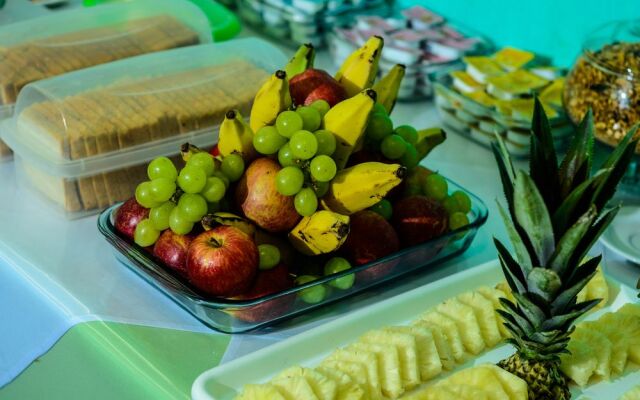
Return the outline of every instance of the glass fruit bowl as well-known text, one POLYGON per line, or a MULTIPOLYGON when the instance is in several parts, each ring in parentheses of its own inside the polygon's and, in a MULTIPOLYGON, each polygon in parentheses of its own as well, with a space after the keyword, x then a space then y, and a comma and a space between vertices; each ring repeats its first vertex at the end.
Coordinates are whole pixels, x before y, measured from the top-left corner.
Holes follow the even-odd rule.
MULTIPOLYGON (((615 147, 633 125, 640 122, 640 19, 628 21, 606 24, 589 34, 584 42, 581 54, 567 77, 564 94, 564 103, 567 113, 574 124, 578 124, 591 107, 596 129, 595 135, 598 140, 608 145, 615 147)), ((635 152, 640 154, 640 145, 635 152)))
POLYGON ((165 267, 148 252, 125 238, 115 229, 113 222, 115 213, 120 205, 115 205, 103 211, 98 220, 98 229, 112 246, 116 259, 143 278, 201 321, 212 328, 227 333, 239 333, 274 324, 363 291, 367 289, 393 280, 397 278, 431 268, 444 261, 460 255, 469 248, 479 228, 486 222, 488 211, 482 200, 453 182, 447 181, 451 191, 460 190, 465 192, 471 200, 472 205, 468 225, 423 243, 406 248, 373 262, 320 278, 311 282, 253 300, 236 300, 221 298, 214 298, 202 294, 182 277, 165 267), (309 293, 308 289, 322 287, 326 288, 326 295, 321 301, 312 304, 304 301, 304 293, 309 293), (355 276, 353 285, 345 290, 335 288, 329 285, 330 282, 351 274, 355 276))

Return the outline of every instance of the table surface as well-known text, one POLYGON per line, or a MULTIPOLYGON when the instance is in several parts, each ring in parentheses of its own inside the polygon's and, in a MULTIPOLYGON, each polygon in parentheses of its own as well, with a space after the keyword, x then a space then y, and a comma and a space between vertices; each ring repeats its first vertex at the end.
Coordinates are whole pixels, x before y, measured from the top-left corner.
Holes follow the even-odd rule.
MULTIPOLYGON (((481 197, 489 208, 489 219, 479 232, 472 246, 463 256, 440 265, 437 270, 399 281, 382 289, 376 289, 271 328, 243 335, 226 335, 211 330, 115 260, 108 245, 96 230, 96 216, 68 221, 45 201, 16 182, 13 163, 0 164, 0 316, 0 398, 73 398, 77 397, 118 398, 188 398, 192 381, 203 371, 366 306, 495 258, 492 236, 506 241, 506 235, 495 206, 495 200, 502 198, 499 179, 490 150, 451 133, 446 142, 431 153, 424 164, 439 171, 481 197)), ((394 124, 408 124, 421 128, 441 125, 435 110, 430 102, 399 103, 393 113, 394 124)), ((637 277, 638 268, 605 251, 604 270, 616 279, 632 284, 637 277)), ((327 53, 321 50, 316 59, 317 67, 335 70, 327 53)), ((253 35, 249 30, 242 36, 253 35)))

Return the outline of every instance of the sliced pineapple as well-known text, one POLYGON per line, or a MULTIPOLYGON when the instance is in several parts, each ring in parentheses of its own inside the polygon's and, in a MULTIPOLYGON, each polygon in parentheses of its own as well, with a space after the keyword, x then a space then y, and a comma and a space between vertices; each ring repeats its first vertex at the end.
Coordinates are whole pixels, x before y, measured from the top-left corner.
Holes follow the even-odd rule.
POLYGON ((402 400, 461 400, 459 396, 455 392, 451 391, 448 387, 444 386, 431 386, 426 388, 416 391, 408 395, 402 397, 402 400))
POLYGON ((432 334, 442 366, 446 370, 452 370, 456 364, 451 347, 441 327, 429 321, 423 320, 417 320, 413 322, 413 326, 424 328, 428 329, 432 334))
POLYGON ((491 371, 495 376, 511 400, 526 400, 528 396, 528 389, 527 384, 524 380, 493 364, 484 364, 474 367, 474 369, 485 369, 491 371))
POLYGON ((334 360, 326 359, 320 364, 319 368, 337 371, 346 375, 356 384, 361 388, 364 393, 364 398, 369 400, 376 397, 370 393, 370 387, 367 369, 362 363, 339 360, 334 360))
POLYGON ((605 313, 597 322, 597 324, 602 326, 604 331, 613 332, 614 337, 624 336, 627 346, 627 355, 628 359, 640 364, 640 317, 638 317, 618 311, 614 313, 605 313))
POLYGON ((338 369, 326 367, 327 366, 320 366, 315 368, 315 370, 332 379, 337 385, 337 389, 336 400, 366 400, 367 398, 364 390, 361 385, 352 379, 350 375, 338 369))
POLYGON ((427 328, 419 326, 397 326, 393 327, 382 328, 386 331, 402 333, 411 335, 415 338, 418 364, 421 380, 424 382, 440 374, 442 370, 442 365, 435 341, 432 331, 427 328))
POLYGON ((611 350, 610 371, 613 376, 618 376, 624 371, 627 362, 629 345, 629 339, 622 329, 624 328, 611 324, 615 324, 615 317, 612 313, 608 313, 596 321, 589 321, 581 324, 586 327, 604 334, 608 338, 612 345, 611 350))
POLYGON ((503 387, 500 381, 492 370, 488 368, 469 368, 455 373, 444 380, 438 383, 438 385, 460 384, 467 385, 481 389, 487 392, 489 400, 510 400, 510 397, 503 387))
POLYGON ((370 352, 375 354, 378 360, 378 373, 380 378, 382 391, 383 395, 389 398, 397 398, 404 390, 402 383, 400 372, 400 364, 398 352, 394 346, 385 345, 374 343, 367 343, 357 342, 347 347, 348 350, 353 350, 357 352, 370 352))
POLYGON ((590 344, 593 348, 597 349, 596 353, 597 363, 594 373, 598 376, 609 381, 611 372, 610 366, 611 362, 612 344, 606 335, 589 328, 582 323, 582 324, 577 325, 576 329, 571 336, 572 339, 577 339, 590 344))
POLYGON ((264 384, 249 384, 245 385, 241 394, 234 399, 236 400, 286 400, 284 396, 280 394, 276 387, 268 383, 264 384))
POLYGON ((572 336, 567 348, 571 354, 564 354, 560 355, 561 363, 560 368, 562 372, 579 386, 584 387, 594 373, 598 364, 598 359, 593 348, 590 343, 572 336))
POLYGON ((631 315, 635 316, 640 318, 640 305, 635 304, 631 303, 628 303, 618 309, 617 312, 619 313, 631 315))
POLYGON ((492 348, 498 344, 502 339, 500 332, 498 328, 498 323, 495 310, 492 302, 484 297, 482 294, 475 292, 468 292, 458 296, 457 299, 462 303, 472 308, 474 312, 479 325, 483 340, 488 348, 492 348))
POLYGON ((622 395, 619 399, 620 400, 640 400, 640 385, 638 385, 633 388, 622 395))
POLYGON ((479 324, 474 311, 471 307, 462 303, 454 298, 446 301, 436 307, 436 310, 449 317, 456 322, 465 348, 470 354, 477 355, 485 348, 485 343, 483 339, 479 324))
POLYGON ((516 301, 508 284, 506 281, 502 281, 496 285, 495 289, 500 291, 503 296, 512 302, 515 303, 516 301))
MULTIPOLYGON (((499 299, 502 298, 509 298, 509 296, 503 291, 499 289, 490 288, 486 286, 482 286, 475 291, 480 294, 492 302, 495 310, 502 309, 502 306, 499 299)), ((496 313, 496 319, 498 324, 498 328, 503 338, 507 338, 511 336, 509 332, 503 323, 502 317, 496 313)), ((510 291, 506 293, 510 293, 510 291)))
POLYGON ((417 347, 415 338, 412 335, 398 332, 391 332, 380 329, 369 331, 358 339, 364 343, 372 343, 396 347, 399 355, 401 368, 402 384, 405 390, 415 387, 420 383, 420 376, 417 357, 417 347))
POLYGON ((452 393, 457 396, 458 399, 467 400, 489 400, 491 395, 484 390, 479 388, 468 385, 459 384, 457 385, 447 385, 446 389, 452 393))
POLYGON ((457 363, 462 363, 467 357, 461 336, 456 322, 449 317, 435 310, 430 310, 418 318, 434 323, 439 326, 446 337, 452 351, 452 354, 457 363))
POLYGON ((294 366, 287 369, 278 374, 276 378, 302 377, 306 379, 318 399, 323 400, 332 400, 335 398, 337 391, 337 385, 332 379, 321 373, 312 369, 302 367, 298 366, 294 366))
POLYGON ((328 360, 334 360, 340 362, 350 362, 359 363, 365 367, 370 398, 380 398, 382 395, 377 356, 373 353, 368 351, 359 351, 343 349, 338 349, 329 355, 328 360))
POLYGON ((287 400, 319 400, 307 380, 303 377, 299 376, 293 377, 284 377, 273 379, 270 383, 277 388, 279 393, 287 400))
POLYGON ((587 289, 586 300, 598 299, 602 299, 594 309, 595 310, 606 306, 609 300, 609 288, 602 270, 599 265, 596 270, 596 273, 585 287, 587 289))

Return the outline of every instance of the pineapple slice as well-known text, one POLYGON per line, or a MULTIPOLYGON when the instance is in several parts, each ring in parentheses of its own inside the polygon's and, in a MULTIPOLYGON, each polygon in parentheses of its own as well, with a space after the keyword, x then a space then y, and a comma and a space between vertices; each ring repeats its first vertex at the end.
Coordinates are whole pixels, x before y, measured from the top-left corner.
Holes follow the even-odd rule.
POLYGON ((365 367, 368 380, 369 391, 372 398, 380 398, 382 395, 377 356, 373 353, 368 351, 359 351, 343 349, 338 349, 329 355, 328 359, 340 362, 346 361, 351 362, 356 362, 361 364, 365 367))
POLYGON ((609 381, 610 377, 610 370, 612 347, 612 343, 607 337, 607 336, 599 332, 589 328, 582 323, 582 324, 577 325, 576 329, 571 336, 572 339, 577 339, 590 344, 594 348, 599 350, 595 352, 597 360, 597 364, 594 372, 598 376, 609 381))
MULTIPOLYGON (((479 293, 486 298, 491 301, 494 307, 494 311, 498 309, 503 309, 499 299, 502 298, 509 298, 509 296, 503 291, 499 289, 493 289, 486 286, 483 286, 475 290, 479 293)), ((498 324, 498 328, 503 338, 507 338, 510 337, 510 333, 503 323, 501 316, 496 313, 496 319, 498 324)), ((510 294, 510 290, 508 293, 510 294)))
POLYGON ((622 335, 627 342, 627 355, 628 359, 640 364, 640 317, 619 312, 613 313, 606 313, 596 322, 606 328, 607 332, 611 331, 617 336, 622 335))
POLYGON ((280 393, 275 386, 268 383, 264 384, 248 384, 244 386, 242 394, 236 397, 235 400, 287 400, 280 393))
POLYGON ((442 370, 442 365, 435 341, 432 331, 424 327, 416 326, 398 326, 383 328, 385 331, 401 333, 412 335, 415 338, 419 371, 421 380, 426 381, 440 374, 442 370))
POLYGON ((622 395, 619 399, 620 400, 640 400, 640 385, 638 385, 633 388, 622 395))
POLYGON ((619 313, 625 314, 629 315, 632 315, 640 318, 640 305, 637 305, 632 303, 628 303, 623 306, 616 311, 619 313))
POLYGON ((585 386, 595 371, 598 364, 598 359, 590 343, 584 341, 579 338, 572 337, 568 344, 568 349, 571 354, 560 354, 561 363, 560 368, 563 373, 581 387, 585 386))
POLYGON ((528 389, 527 384, 524 380, 493 364, 481 364, 483 365, 476 366, 475 369, 486 369, 492 372, 496 377, 502 387, 509 396, 510 400, 526 400, 528 397, 528 389))
POLYGON ((321 366, 314 369, 337 383, 337 392, 335 400, 366 400, 365 390, 346 373, 334 368, 330 368, 321 366))
POLYGON ((298 366, 294 366, 283 371, 277 375, 276 379, 281 378, 301 377, 307 380, 317 398, 321 400, 332 400, 335 398, 337 391, 337 384, 332 379, 321 373, 312 369, 305 368, 298 366))
POLYGON ((460 384, 465 385, 469 385, 483 390, 487 392, 489 400, 510 400, 510 397, 503 387, 500 381, 492 370, 488 368, 469 368, 453 374, 446 379, 438 383, 438 385, 460 384))
POLYGON ((456 322, 449 317, 441 313, 434 310, 431 310, 420 316, 421 319, 431 322, 440 327, 446 338, 450 346, 454 359, 459 363, 463 362, 467 357, 460 333, 458 328, 456 322))
POLYGON ((496 285, 495 290, 498 290, 504 294, 502 297, 504 297, 514 303, 516 302, 515 298, 512 293, 511 289, 506 281, 502 281, 496 285))
POLYGON ((429 321, 423 320, 417 320, 413 322, 413 326, 428 329, 432 334, 442 366, 446 370, 452 370, 456 364, 448 340, 441 327, 429 321))
POLYGON ((621 375, 626 366, 628 355, 628 349, 630 344, 629 339, 623 330, 625 328, 611 324, 615 324, 615 317, 612 317, 613 313, 607 313, 598 320, 585 322, 583 324, 584 326, 597 331, 603 334, 608 338, 612 345, 610 366, 611 374, 615 376, 621 375))
POLYGON ((477 318, 473 309, 454 298, 446 301, 436 307, 437 311, 449 317, 456 322, 465 348, 474 355, 478 354, 485 348, 485 344, 482 335, 477 318))
POLYGON ((370 387, 368 375, 366 367, 362 363, 356 362, 352 362, 340 360, 324 360, 319 367, 323 370, 333 370, 346 375, 357 385, 363 390, 365 400, 374 398, 374 395, 371 394, 369 388, 370 387))
POLYGON ((431 386, 426 388, 416 391, 406 396, 403 396, 402 400, 462 400, 456 393, 452 391, 446 386, 431 386))
POLYGON ((298 376, 294 377, 287 377, 277 378, 271 381, 270 383, 277 388, 279 393, 287 400, 299 400, 303 399, 308 400, 319 400, 308 382, 304 377, 298 376))
POLYGON ((396 347, 374 343, 364 343, 358 342, 347 347, 348 350, 353 350, 357 352, 370 352, 376 355, 378 362, 378 372, 381 383, 382 393, 389 398, 397 398, 404 390, 401 383, 400 368, 400 364, 398 352, 396 347))
POLYGON ((596 270, 596 273, 588 283, 586 286, 587 292, 586 296, 586 300, 599 299, 603 299, 597 306, 592 309, 595 310, 602 308, 608 303, 609 299, 609 288, 602 270, 599 265, 596 270))
POLYGON ((405 390, 417 386, 420 382, 420 376, 417 355, 417 347, 415 338, 411 335, 402 333, 385 331, 381 329, 370 331, 361 336, 359 340, 364 343, 370 343, 379 344, 387 346, 394 346, 397 348, 400 360, 402 383, 405 390))
POLYGON ((483 339, 488 348, 494 348, 502 339, 498 326, 498 322, 496 318, 496 314, 492 302, 477 292, 468 292, 458 296, 457 299, 462 303, 472 308, 476 316, 483 339))
POLYGON ((489 400, 490 396, 485 390, 468 385, 459 384, 457 385, 448 385, 444 386, 447 390, 456 395, 458 399, 481 400, 489 400))

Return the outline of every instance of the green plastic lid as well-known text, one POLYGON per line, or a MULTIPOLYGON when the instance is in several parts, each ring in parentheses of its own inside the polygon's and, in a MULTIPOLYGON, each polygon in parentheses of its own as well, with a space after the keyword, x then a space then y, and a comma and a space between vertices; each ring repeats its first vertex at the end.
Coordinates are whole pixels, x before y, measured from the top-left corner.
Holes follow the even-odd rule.
MULTIPOLYGON (((241 26, 236 16, 226 8, 213 0, 189 0, 201 9, 206 16, 210 23, 213 40, 217 42, 228 40, 234 37, 240 32, 241 26)), ((122 1, 124 0, 83 0, 83 4, 88 7, 104 3, 122 1)))

